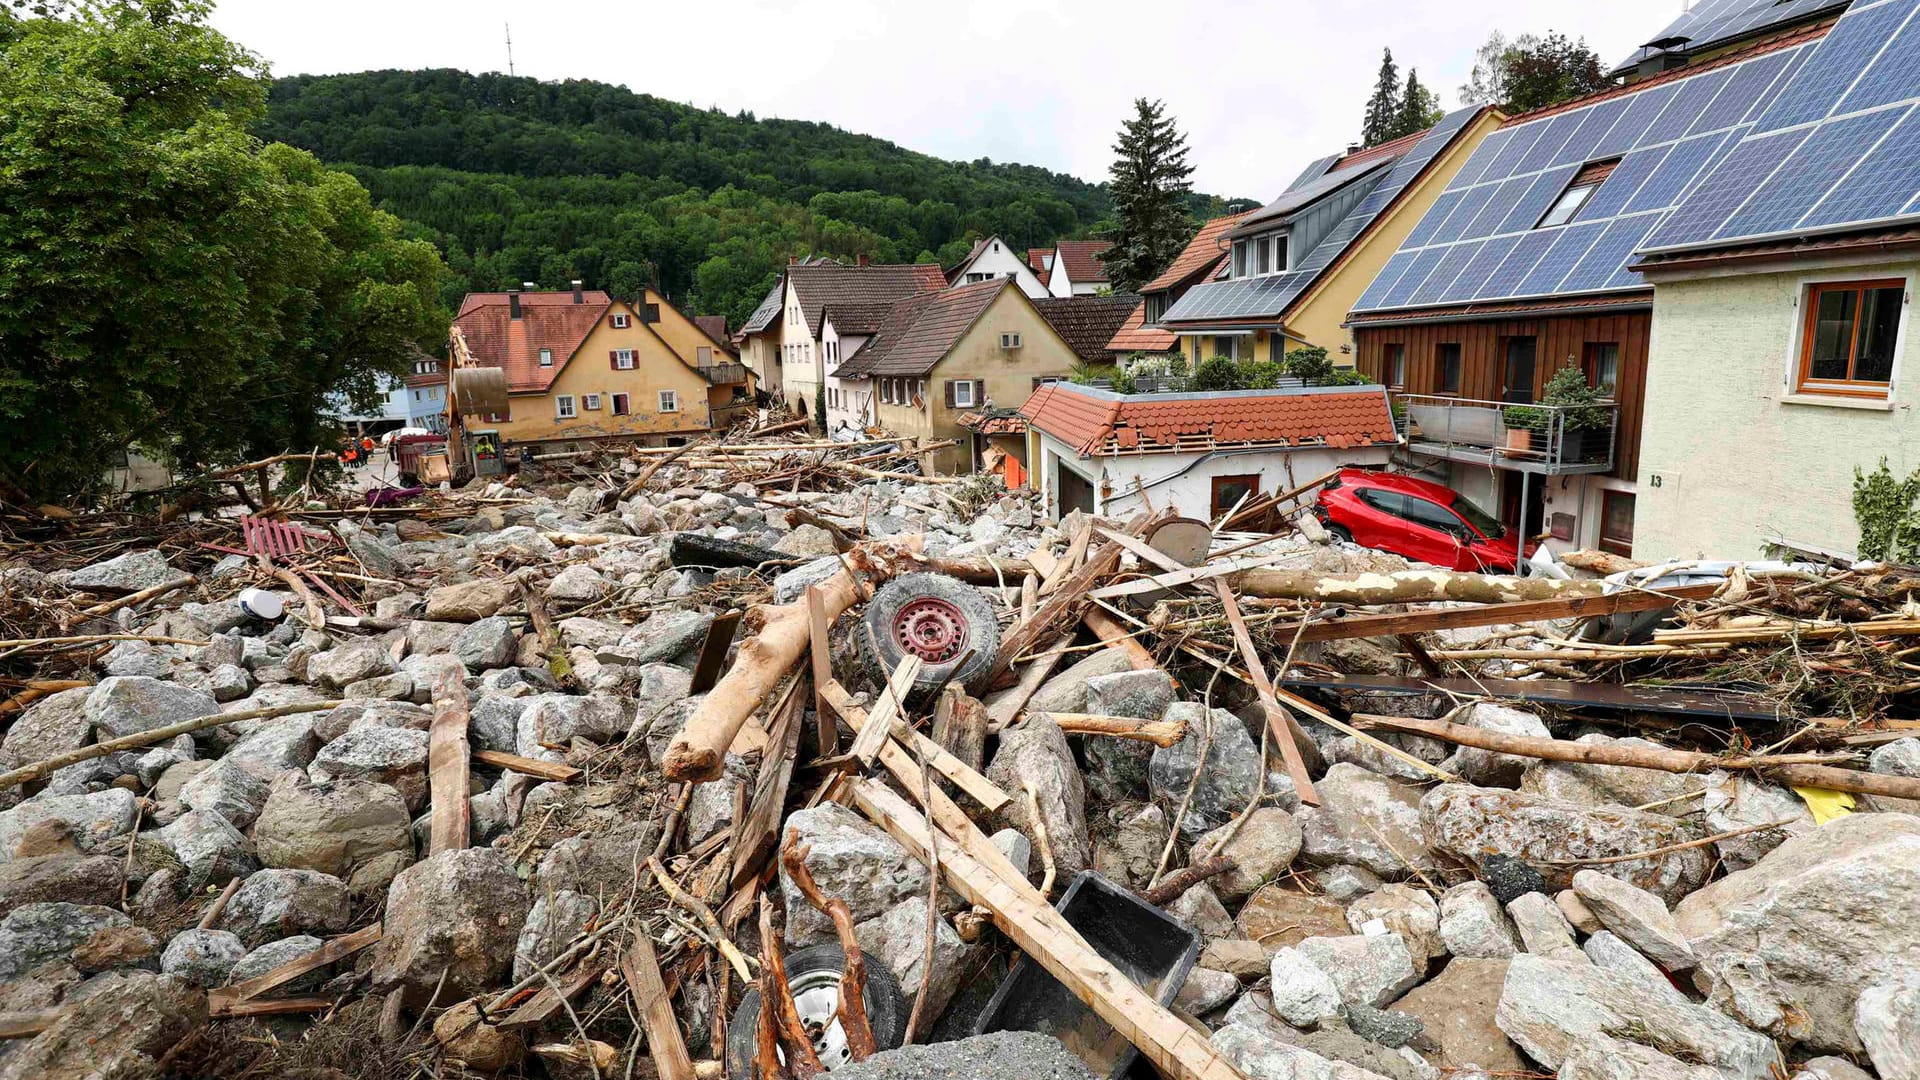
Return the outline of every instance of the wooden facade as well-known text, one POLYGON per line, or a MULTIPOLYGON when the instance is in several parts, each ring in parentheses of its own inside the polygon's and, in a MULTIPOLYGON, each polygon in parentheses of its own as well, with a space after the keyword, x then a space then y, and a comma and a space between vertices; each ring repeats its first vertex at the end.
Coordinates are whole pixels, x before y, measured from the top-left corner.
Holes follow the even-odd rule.
POLYGON ((1497 317, 1474 321, 1430 321, 1354 326, 1358 369, 1372 379, 1409 394, 1454 394, 1465 399, 1500 400, 1508 396, 1505 369, 1511 340, 1532 337, 1535 357, 1531 398, 1537 400, 1548 380, 1565 364, 1584 365, 1597 346, 1617 346, 1616 396, 1619 416, 1613 477, 1631 481, 1636 477, 1652 314, 1647 306, 1602 313, 1497 317), (1443 344, 1460 346, 1460 384, 1457 392, 1442 390, 1440 364, 1443 344), (1404 348, 1404 385, 1390 385, 1386 368, 1390 345, 1404 348))

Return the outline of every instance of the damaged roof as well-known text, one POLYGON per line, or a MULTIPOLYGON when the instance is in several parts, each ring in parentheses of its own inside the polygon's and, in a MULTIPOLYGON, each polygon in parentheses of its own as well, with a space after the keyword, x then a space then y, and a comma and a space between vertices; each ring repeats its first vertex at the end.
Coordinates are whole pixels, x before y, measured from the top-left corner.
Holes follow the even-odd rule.
POLYGON ((1399 443, 1385 391, 1378 386, 1280 389, 1180 394, 1125 395, 1071 383, 1059 382, 1042 385, 1020 409, 1030 425, 1067 443, 1082 457, 1137 453, 1203 452, 1221 447, 1327 447, 1341 449, 1399 443))

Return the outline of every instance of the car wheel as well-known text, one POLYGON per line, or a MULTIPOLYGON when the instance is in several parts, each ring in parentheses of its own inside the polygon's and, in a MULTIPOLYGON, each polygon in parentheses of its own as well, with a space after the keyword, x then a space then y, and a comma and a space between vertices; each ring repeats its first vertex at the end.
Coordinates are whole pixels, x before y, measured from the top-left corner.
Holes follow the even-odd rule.
POLYGON ((880 588, 866 608, 861 621, 863 651, 877 679, 884 683, 909 653, 923 661, 910 697, 921 701, 949 682, 977 691, 985 688, 977 685, 990 668, 999 647, 999 628, 991 605, 983 592, 944 574, 912 573, 897 577, 880 588))
MULTIPOLYGON (((845 954, 837 943, 826 943, 793 952, 784 959, 788 980, 802 1024, 813 1038, 815 1051, 829 1072, 852 1060, 837 1016, 840 981, 845 965, 845 954)), ((866 958, 867 984, 863 999, 877 1050, 898 1048, 904 1041, 908 1010, 902 989, 893 973, 873 955, 866 958)), ((727 1030, 727 1076, 751 1079, 758 1075, 753 1063, 762 998, 757 988, 746 990, 727 1030)))
POLYGON ((1327 525, 1326 530, 1335 541, 1349 544, 1354 543, 1353 536, 1348 528, 1338 525, 1327 525))

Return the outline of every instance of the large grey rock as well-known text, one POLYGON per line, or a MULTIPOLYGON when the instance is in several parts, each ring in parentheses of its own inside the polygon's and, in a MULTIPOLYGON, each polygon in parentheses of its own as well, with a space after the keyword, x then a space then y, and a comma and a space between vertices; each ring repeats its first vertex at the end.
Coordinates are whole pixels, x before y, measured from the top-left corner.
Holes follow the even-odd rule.
MULTIPOLYGON (((856 924, 880 916, 908 899, 927 895, 927 868, 889 835, 846 808, 830 802, 789 815, 782 833, 782 843, 807 848, 805 863, 823 894, 845 901, 856 924)), ((789 879, 783 864, 779 875, 788 915, 785 934, 789 945, 800 947, 832 938, 832 922, 811 905, 789 879)))
POLYGON ((332 649, 315 654, 308 660, 307 671, 309 680, 330 687, 339 688, 371 678, 388 674, 396 669, 385 638, 359 638, 346 641, 332 649))
POLYGON ((1572 926, 1554 900, 1542 893, 1530 892, 1517 897, 1507 905, 1507 913, 1519 935, 1524 951, 1532 954, 1551 956, 1566 950, 1578 953, 1572 926))
POLYGON ((207 995, 180 980, 148 972, 105 975, 88 984, 87 993, 72 1000, 56 1017, 50 1027, 0 1061, 0 1080, 135 1080, 160 1075, 160 1061, 166 1053, 206 1023, 207 995))
POLYGON ((1263 884, 1285 873, 1301 850, 1303 834, 1289 813, 1276 807, 1261 807, 1253 811, 1233 837, 1221 844, 1230 825, 1204 834, 1194 845, 1195 853, 1205 853, 1207 857, 1224 856, 1232 861, 1233 869, 1210 880, 1216 891, 1225 900, 1238 900, 1250 895, 1263 884))
POLYGON ((124 879, 124 854, 96 854, 88 857, 72 851, 61 851, 16 859, 6 863, 4 872, 0 872, 0 914, 35 902, 63 902, 87 905, 110 905, 118 903, 124 879))
POLYGON ((1507 960, 1456 956, 1437 976, 1418 986, 1394 1003, 1393 1009, 1421 1019, 1426 1036, 1439 1045, 1437 1053, 1428 1053, 1429 1061, 1442 1068, 1461 1069, 1473 1066, 1492 1072, 1519 1073, 1527 1070, 1517 1050, 1495 1022, 1495 1011, 1507 976, 1507 960))
POLYGON ((1005 825, 1015 828, 1039 842, 1032 810, 1036 803, 1060 880, 1067 880, 1090 866, 1092 856, 1085 813, 1086 790, 1065 735, 1050 717, 1036 714, 1017 729, 1002 732, 998 749, 986 772, 988 779, 1013 796, 1001 813, 1005 825), (1034 797, 1030 800, 1024 795, 1030 787, 1034 797))
POLYGON ((37 796, 0 813, 0 864, 30 852, 24 849, 31 831, 45 824, 64 830, 78 850, 89 852, 109 845, 134 829, 138 813, 138 799, 133 793, 121 788, 109 789, 83 794, 37 796))
POLYGON ((1713 1009, 1693 1003, 1662 979, 1641 977, 1581 960, 1520 954, 1511 960, 1496 1015, 1500 1028, 1529 1055, 1552 1070, 1560 1068, 1575 1048, 1596 1035, 1610 1035, 1716 1066, 1731 1080, 1763 1080, 1779 1060, 1772 1042, 1713 1009))
POLYGON ((370 573, 390 578, 401 578, 407 575, 408 569, 405 559, 391 546, 368 532, 360 531, 348 536, 347 545, 350 551, 370 573))
POLYGON ((610 826, 564 839, 553 845, 539 863, 532 880, 535 888, 541 891, 571 890, 591 895, 610 895, 631 879, 634 851, 652 851, 659 829, 651 821, 626 819, 616 821, 610 826))
POLYGON ((354 913, 345 884, 337 877, 313 871, 294 869, 263 869, 249 876, 232 897, 221 918, 221 927, 236 934, 250 948, 285 937, 305 933, 322 935, 348 931, 354 913))
MULTIPOLYGON (((1185 736, 1172 746, 1154 749, 1149 764, 1149 784, 1155 799, 1170 807, 1179 807, 1190 785, 1194 787, 1187 813, 1177 825, 1184 834, 1193 838, 1228 823, 1247 806, 1259 788, 1262 763, 1259 749, 1238 717, 1225 709, 1213 709, 1210 720, 1204 705, 1178 701, 1167 710, 1164 719, 1187 723, 1185 736), (1200 755, 1206 728, 1210 723, 1213 734, 1202 764, 1200 755)), ((1291 794, 1290 784, 1282 777, 1269 779, 1267 790, 1270 795, 1291 794)))
MULTIPOLYGON (((1094 840, 1094 866, 1097 871, 1128 888, 1143 889, 1148 887, 1159 863, 1159 857, 1165 848, 1169 830, 1165 812, 1156 804, 1122 803, 1108 808, 1107 815, 1112 827, 1094 840)), ((1022 842, 1030 856, 1033 848, 1022 835, 1022 842)), ((1023 860, 1015 860, 1017 865, 1024 865, 1023 860)))
POLYGON ((191 928, 174 935, 164 950, 161 960, 161 972, 178 978, 192 986, 208 989, 225 984, 233 967, 248 951, 237 936, 227 931, 191 928))
MULTIPOLYGON (((926 968, 927 948, 927 899, 923 896, 906 900, 879 916, 856 925, 856 937, 864 954, 885 964, 895 976, 906 995, 907 1007, 911 1009, 919 994, 926 968)), ((932 955, 933 966, 925 1015, 938 1018, 958 989, 967 947, 945 918, 935 916, 932 955)))
POLYGON ((1355 934, 1368 933, 1368 926, 1376 921, 1403 938, 1411 953, 1417 974, 1425 978, 1429 960, 1448 955, 1439 930, 1440 911, 1438 903, 1424 891, 1401 884, 1387 884, 1349 904, 1346 919, 1355 934))
POLYGON ((546 587, 545 594, 548 599, 563 605, 579 605, 597 600, 606 593, 607 585, 605 579, 590 567, 578 564, 568 567, 556 574, 546 587))
POLYGON ((1330 1059, 1303 1048, 1273 1032, 1245 1022, 1232 1022, 1213 1034, 1210 1042, 1223 1059, 1250 1080, 1390 1080, 1382 1074, 1342 1061, 1330 1059))
POLYGON ((1819 827, 1807 805, 1789 788, 1742 774, 1717 771, 1708 774, 1706 789, 1702 797, 1704 825, 1711 834, 1733 833, 1784 820, 1789 823, 1778 828, 1747 832, 1717 841, 1715 845, 1727 870, 1747 869, 1785 840, 1819 827))
POLYGON ((616 653, 619 662, 637 666, 672 661, 703 643, 713 620, 710 614, 682 609, 657 613, 624 635, 616 653))
POLYGON ((1209 883, 1203 882, 1189 888, 1179 897, 1165 905, 1165 912, 1177 921, 1199 932, 1203 940, 1219 939, 1230 936, 1235 932, 1233 920, 1209 883))
POLYGON ((1716 1068, 1692 1065, 1648 1047, 1602 1034, 1592 1034, 1571 1048, 1558 1073, 1558 1080, 1723 1080, 1725 1074, 1716 1068))
POLYGON ((318 785, 347 780, 370 781, 390 786, 400 792, 410 810, 418 811, 425 804, 427 795, 428 732, 410 729, 373 726, 352 730, 321 748, 308 770, 309 775, 318 785))
POLYGON ((1303 849, 1308 861, 1317 865, 1356 864, 1384 878, 1397 879, 1411 876, 1415 867, 1425 871, 1433 866, 1429 840, 1421 816, 1421 791, 1348 763, 1336 763, 1315 786, 1323 802, 1319 807, 1303 807, 1294 815, 1303 835, 1303 849))
MULTIPOLYGON (((1514 788, 1520 785, 1523 775, 1534 760, 1472 747, 1460 747, 1449 757, 1440 763, 1440 767, 1462 778, 1465 782, 1488 787, 1514 788)), ((1531 712, 1492 702, 1476 702, 1464 706, 1447 717, 1454 722, 1505 734, 1546 738, 1553 736, 1538 716, 1531 712)))
POLYGON ((454 644, 454 653, 470 671, 478 672, 511 665, 518 639, 513 624, 504 617, 494 616, 473 622, 463 630, 454 644))
POLYGON ((291 769, 303 770, 312 762, 320 744, 315 728, 314 715, 306 714, 289 716, 267 721, 242 738, 227 750, 222 759, 245 769, 257 777, 270 782, 281 772, 291 769))
POLYGON ((244 829, 252 825, 266 801, 270 788, 266 781, 231 761, 222 758, 196 773, 180 790, 179 801, 191 809, 217 813, 237 828, 244 829))
POLYGON ((1161 670, 1127 670, 1107 674, 1090 676, 1086 681, 1086 703, 1088 712, 1100 715, 1122 716, 1146 720, 1158 720, 1175 701, 1175 688, 1169 676, 1161 670))
POLYGON ((1274 954, 1269 965, 1271 1005, 1278 1015, 1292 1025, 1310 1028, 1338 1015, 1344 1003, 1340 987, 1320 965, 1296 948, 1283 948, 1274 954))
MULTIPOLYGON (((1154 747, 1149 743, 1138 740, 1094 736, 1081 739, 1081 749, 1086 765, 1085 780, 1090 793, 1103 802, 1147 798, 1149 791, 1149 767, 1154 747)), ((1173 681, 1161 670, 1130 670, 1088 678, 1086 685, 1088 713, 1158 720, 1175 699, 1173 681)))
POLYGON ((1473 880, 1449 888, 1441 898, 1439 931, 1445 948, 1457 958, 1506 959, 1520 951, 1520 940, 1516 929, 1504 910, 1485 883, 1473 880))
POLYGON ((210 694, 175 683, 144 676, 111 676, 96 685, 86 700, 86 715, 98 738, 102 740, 127 736, 217 713, 220 705, 210 694))
POLYGON ((519 932, 514 951, 512 978, 517 983, 533 976, 535 971, 558 957, 570 942, 600 911, 599 903, 594 897, 564 890, 537 896, 519 932))
MULTIPOLYGON (((1674 816, 1691 811, 1691 803, 1682 797, 1705 787, 1705 777, 1630 767, 1550 761, 1530 763, 1522 779, 1522 789, 1555 800, 1596 807, 1637 807, 1661 802, 1660 811, 1674 816)), ((1596 733, 1578 737, 1577 743, 1645 749, 1667 749, 1659 744, 1636 737, 1616 738, 1596 733)))
POLYGON ((842 566, 837 556, 828 556, 815 559, 788 570, 776 576, 772 584, 773 602, 777 604, 791 603, 799 598, 813 585, 822 583, 842 571, 842 566))
POLYGON ((182 572, 173 568, 161 552, 149 549, 131 552, 81 568, 67 578, 67 586, 77 589, 131 593, 168 583, 182 577, 182 572))
POLYGON ((1859 1053, 1864 1047, 1854 1024, 1854 1007, 1862 992, 1876 985, 1898 981, 1920 964, 1920 817, 1892 813, 1848 814, 1780 845, 1751 868, 1720 879, 1679 902, 1674 920, 1690 942, 1698 963, 1695 980, 1717 1007, 1756 1029, 1822 1049, 1859 1053))
POLYGON ((472 622, 494 615, 514 598, 516 590, 514 583, 506 578, 489 578, 480 580, 441 586, 433 589, 427 594, 424 618, 429 621, 472 622))
POLYGON ((67 958, 98 931, 106 928, 131 926, 127 915, 107 907, 54 902, 28 904, 10 911, 0 923, 0 983, 11 982, 43 963, 67 958))
MULTIPOLYGON (((1479 867, 1493 854, 1520 858, 1540 871, 1552 890, 1569 887, 1574 866, 1582 861, 1647 852, 1696 839, 1697 832, 1680 818, 1622 807, 1586 806, 1524 792, 1447 784, 1435 788, 1422 800, 1420 817, 1432 846, 1479 867)), ((1605 872, 1654 893, 1670 904, 1705 883, 1709 862, 1708 854, 1698 847, 1601 867, 1605 872)))
POLYGON ((1104 648, 1091 653, 1051 677, 1038 688, 1030 699, 1027 708, 1033 712, 1057 712, 1078 713, 1087 711, 1090 679, 1131 671, 1131 662, 1127 654, 1116 648, 1104 648))
MULTIPOLYGON (((325 942, 311 935, 297 935, 264 944, 250 951, 233 965, 228 977, 232 983, 241 983, 268 973, 285 964, 302 959, 324 948, 325 942)), ((306 973, 283 985, 282 992, 296 993, 315 990, 327 979, 329 972, 323 967, 306 973)))
POLYGON ((1796 1080, 1875 1080, 1871 1075, 1844 1059, 1833 1057, 1813 1058, 1803 1064, 1800 1071, 1795 1074, 1796 1080))
POLYGON ((275 785, 252 831, 258 856, 267 867, 313 870, 343 878, 361 866, 387 853, 398 852, 411 856, 413 850, 407 805, 398 791, 388 785, 358 780, 344 780, 316 785, 297 775, 275 785))
POLYGON ((1691 948, 1663 902, 1654 895, 1618 879, 1587 869, 1575 874, 1571 887, 1602 924, 1667 971, 1684 973, 1695 965, 1691 948))
POLYGON ((548 746, 566 746, 576 737, 602 742, 618 737, 627 730, 627 709, 618 699, 608 695, 573 696, 561 694, 544 694, 528 700, 516 723, 516 751, 523 756, 547 759, 555 756, 548 746))
POLYGON ((505 851, 475 848, 441 853, 401 872, 389 889, 383 935, 372 963, 375 985, 402 990, 405 999, 423 1007, 446 972, 444 994, 455 1000, 496 987, 512 960, 518 933, 532 904, 505 851))
POLYGON ((0 741, 0 767, 9 769, 25 765, 85 746, 92 741, 92 726, 86 711, 86 703, 94 688, 89 686, 59 691, 32 705, 16 719, 0 741))
POLYGON ((1385 934, 1308 938, 1295 947, 1302 956, 1328 974, 1338 986, 1343 1002, 1382 1007, 1398 998, 1419 981, 1408 943, 1397 933, 1389 932, 1385 934))
POLYGON ((1258 891, 1243 905, 1235 920, 1236 931, 1243 937, 1260 942, 1270 950, 1296 944, 1309 937, 1319 936, 1332 937, 1349 933, 1344 904, 1325 897, 1292 892, 1275 885, 1258 891))
POLYGON ((222 884, 235 877, 245 877, 260 868, 253 845, 243 833, 215 811, 194 810, 186 813, 158 831, 159 839, 171 849, 187 873, 187 884, 190 889, 199 889, 211 883, 222 884))
POLYGON ((1920 1080, 1920 972, 1915 972, 1903 983, 1890 983, 1872 987, 1862 993, 1856 1008, 1855 1025, 1881 1080, 1920 1080))
POLYGON ((1869 757, 1869 770, 1879 774, 1913 777, 1920 777, 1920 737, 1910 737, 1883 744, 1875 749, 1869 757))
POLYGON ((1241 990, 1240 979, 1231 973, 1202 966, 1194 966, 1182 984, 1173 1004, 1174 1010, 1192 1016, 1206 1016, 1231 1003, 1241 990))

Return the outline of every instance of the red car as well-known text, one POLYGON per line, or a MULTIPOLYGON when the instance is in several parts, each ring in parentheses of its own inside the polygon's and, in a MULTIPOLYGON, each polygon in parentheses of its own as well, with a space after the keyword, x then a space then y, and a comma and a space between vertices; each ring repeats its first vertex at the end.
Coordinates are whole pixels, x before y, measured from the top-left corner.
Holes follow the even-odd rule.
MULTIPOLYGON (((1511 573, 1515 570, 1515 542, 1508 528, 1448 487, 1409 476, 1345 468, 1337 479, 1322 487, 1313 513, 1335 537, 1451 570, 1511 573)), ((1538 545, 1528 545, 1526 552, 1531 555, 1538 545)))

